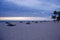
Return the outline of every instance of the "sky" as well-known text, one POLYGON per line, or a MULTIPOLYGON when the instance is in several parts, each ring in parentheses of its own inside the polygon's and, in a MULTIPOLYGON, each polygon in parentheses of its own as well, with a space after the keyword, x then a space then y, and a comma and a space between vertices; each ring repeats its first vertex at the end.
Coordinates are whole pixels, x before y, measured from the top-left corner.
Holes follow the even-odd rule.
POLYGON ((0 17, 43 17, 50 18, 53 12, 53 11, 58 10, 56 11, 60 11, 60 0, 0 0, 0 17))

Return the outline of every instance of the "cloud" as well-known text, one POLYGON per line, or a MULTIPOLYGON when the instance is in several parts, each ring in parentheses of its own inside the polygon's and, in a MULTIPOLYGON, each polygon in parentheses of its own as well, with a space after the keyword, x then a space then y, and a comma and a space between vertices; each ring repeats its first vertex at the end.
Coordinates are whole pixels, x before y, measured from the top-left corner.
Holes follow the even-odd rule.
POLYGON ((44 10, 57 10, 55 9, 60 8, 60 5, 57 5, 53 3, 49 2, 42 0, 44 1, 32 0, 6 0, 7 2, 11 2, 19 6, 24 6, 37 9, 44 10))
MULTIPOLYGON (((1 3, 3 4, 0 4, 0 16, 35 16, 33 17, 38 16, 43 17, 41 16, 46 17, 52 16, 51 15, 51 14, 54 10, 58 9, 56 10, 60 10, 59 7, 60 9, 60 5, 55 4, 53 0, 53 3, 48 1, 40 0, 2 0, 1 3)), ((57 1, 57 3, 58 3, 58 2, 57 1)))

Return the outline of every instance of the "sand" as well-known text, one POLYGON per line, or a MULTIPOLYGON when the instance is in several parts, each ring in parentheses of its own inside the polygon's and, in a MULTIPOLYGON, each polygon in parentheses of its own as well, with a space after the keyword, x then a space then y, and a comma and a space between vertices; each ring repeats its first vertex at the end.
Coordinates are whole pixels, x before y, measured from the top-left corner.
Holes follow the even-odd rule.
POLYGON ((60 40, 60 23, 55 22, 57 23, 51 22, 40 22, 36 23, 34 22, 30 22, 30 24, 26 24, 26 22, 11 22, 12 24, 16 24, 16 26, 6 26, 8 25, 4 22, 0 22, 0 40, 60 40))

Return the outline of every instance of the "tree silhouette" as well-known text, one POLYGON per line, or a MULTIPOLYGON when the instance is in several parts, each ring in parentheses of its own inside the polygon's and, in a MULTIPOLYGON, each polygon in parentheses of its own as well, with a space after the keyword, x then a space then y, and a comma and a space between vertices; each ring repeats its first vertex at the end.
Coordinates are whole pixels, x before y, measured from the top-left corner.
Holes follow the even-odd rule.
POLYGON ((55 20, 53 21, 60 21, 60 10, 59 12, 55 11, 54 12, 53 14, 55 15, 51 17, 55 20))
POLYGON ((55 16, 57 13, 55 10, 54 12, 55 16))
POLYGON ((60 21, 60 12, 56 13, 58 14, 57 21, 60 21))
POLYGON ((56 16, 52 16, 52 17, 54 20, 55 23, 56 16))

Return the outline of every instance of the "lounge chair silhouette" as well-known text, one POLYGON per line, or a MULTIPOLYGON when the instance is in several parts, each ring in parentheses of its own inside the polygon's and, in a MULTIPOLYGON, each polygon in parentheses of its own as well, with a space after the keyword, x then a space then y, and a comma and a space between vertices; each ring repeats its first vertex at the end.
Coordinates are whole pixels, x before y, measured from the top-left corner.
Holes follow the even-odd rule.
POLYGON ((9 22, 6 22, 7 26, 16 26, 16 25, 9 22))
POLYGON ((30 24, 30 22, 25 23, 28 24, 30 24))

